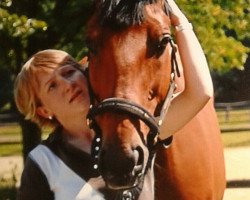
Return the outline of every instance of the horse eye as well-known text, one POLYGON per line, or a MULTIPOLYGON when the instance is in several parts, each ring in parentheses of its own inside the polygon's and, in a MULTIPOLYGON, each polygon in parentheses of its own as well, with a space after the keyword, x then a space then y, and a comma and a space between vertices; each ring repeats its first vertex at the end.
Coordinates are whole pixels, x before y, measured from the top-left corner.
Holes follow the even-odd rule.
POLYGON ((157 53, 159 54, 163 53, 163 52, 165 49, 167 45, 170 41, 170 39, 171 39, 169 34, 164 34, 160 37, 159 42, 157 48, 157 53))
POLYGON ((95 43, 88 40, 86 41, 86 45, 90 54, 96 55, 97 53, 97 45, 95 43))
POLYGON ((94 46, 89 46, 88 49, 89 49, 89 53, 94 54, 92 55, 97 55, 97 48, 94 46))

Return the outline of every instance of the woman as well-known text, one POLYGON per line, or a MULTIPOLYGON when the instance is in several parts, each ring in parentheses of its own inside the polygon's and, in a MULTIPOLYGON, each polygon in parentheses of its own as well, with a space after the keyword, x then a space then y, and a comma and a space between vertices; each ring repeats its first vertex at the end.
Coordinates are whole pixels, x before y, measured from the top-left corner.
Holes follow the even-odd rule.
MULTIPOLYGON (((81 70, 81 66, 77 63, 65 52, 54 50, 46 50, 37 53, 24 65, 16 80, 15 91, 15 98, 17 106, 20 112, 24 114, 26 118, 38 123, 42 126, 49 125, 55 127, 55 131, 40 145, 33 150, 28 156, 22 176, 20 189, 18 193, 18 199, 32 200, 37 199, 49 200, 54 199, 108 199, 112 192, 105 190, 105 185, 96 170, 93 170, 94 162, 90 155, 91 149, 91 145, 94 135, 87 126, 86 121, 86 116, 89 106, 88 86, 84 75, 81 70)), ((188 20, 173 1, 169 0, 168 3, 172 9, 171 18, 172 25, 176 28, 175 35, 185 73, 185 90, 171 101, 172 103, 163 123, 163 127, 167 124, 161 137, 168 137, 181 128, 198 113, 213 95, 213 89, 211 79, 204 54, 188 20), (180 116, 177 111, 182 109, 182 115, 180 116), (196 106, 184 106, 190 103, 196 106), (177 116, 179 120, 174 120, 177 116)))
MULTIPOLYGON (((18 199, 75 199, 80 190, 89 178, 97 176, 92 169, 93 163, 90 153, 93 134, 88 128, 85 122, 89 106, 89 100, 86 79, 80 68, 81 66, 77 63, 66 52, 55 50, 46 50, 37 53, 24 65, 16 80, 15 95, 16 103, 20 112, 24 114, 26 119, 29 119, 43 126, 49 125, 55 127, 55 131, 51 134, 49 138, 31 152, 28 156, 22 176, 20 189, 18 195, 18 199), (85 172, 82 176, 81 172, 85 172)), ((87 200, 91 194, 86 195, 87 200)))

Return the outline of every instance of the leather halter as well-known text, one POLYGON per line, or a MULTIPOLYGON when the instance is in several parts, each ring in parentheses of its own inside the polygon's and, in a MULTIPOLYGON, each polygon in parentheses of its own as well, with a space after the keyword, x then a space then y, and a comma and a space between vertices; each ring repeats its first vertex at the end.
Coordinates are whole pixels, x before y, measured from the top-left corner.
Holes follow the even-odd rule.
MULTIPOLYGON (((94 118, 98 115, 109 112, 113 113, 126 114, 132 117, 137 118, 141 120, 148 126, 150 130, 147 138, 153 142, 148 142, 147 146, 150 150, 154 149, 160 145, 162 145, 167 148, 171 144, 172 140, 172 135, 168 138, 163 140, 157 139, 157 143, 154 145, 156 136, 158 136, 160 132, 159 129, 166 114, 171 102, 173 95, 176 86, 174 82, 175 78, 175 70, 179 78, 180 74, 176 58, 175 49, 173 40, 169 34, 168 41, 172 49, 171 54, 171 68, 170 83, 168 91, 163 103, 160 113, 160 115, 156 117, 152 115, 146 110, 144 108, 128 99, 116 98, 109 98, 105 99, 101 102, 94 106, 94 96, 93 91, 90 84, 89 77, 88 79, 89 83, 89 88, 91 105, 87 117, 87 123, 92 130, 93 128, 96 134, 96 137, 101 138, 101 131, 94 118)), ((88 71, 86 70, 86 74, 88 78, 88 71)))

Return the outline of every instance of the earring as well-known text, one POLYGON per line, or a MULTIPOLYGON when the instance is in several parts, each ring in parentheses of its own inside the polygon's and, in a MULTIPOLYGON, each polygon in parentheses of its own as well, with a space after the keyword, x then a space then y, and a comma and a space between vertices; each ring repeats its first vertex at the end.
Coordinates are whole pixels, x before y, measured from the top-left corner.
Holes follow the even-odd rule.
POLYGON ((54 118, 51 116, 48 117, 50 121, 51 120, 54 118))

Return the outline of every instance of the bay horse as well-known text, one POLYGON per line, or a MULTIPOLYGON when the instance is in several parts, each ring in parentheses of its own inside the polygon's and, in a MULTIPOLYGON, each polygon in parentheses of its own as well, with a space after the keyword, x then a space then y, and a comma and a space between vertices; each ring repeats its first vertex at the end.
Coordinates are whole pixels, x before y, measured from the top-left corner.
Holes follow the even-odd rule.
POLYGON ((159 124, 155 117, 168 110, 163 108, 165 104, 169 104, 169 98, 174 75, 178 74, 178 69, 173 42, 170 35, 171 31, 169 13, 169 7, 166 1, 162 0, 95 0, 92 14, 87 22, 86 40, 89 50, 88 77, 92 103, 88 117, 90 126, 95 130, 100 146, 94 147, 94 151, 100 149, 95 155, 97 164, 95 168, 99 170, 108 188, 118 192, 122 194, 119 199, 131 199, 150 200, 154 199, 165 200, 222 200, 225 188, 225 176, 223 150, 220 138, 220 132, 212 100, 183 128, 166 141, 158 141, 159 124), (170 144, 168 148, 163 147, 170 144))

